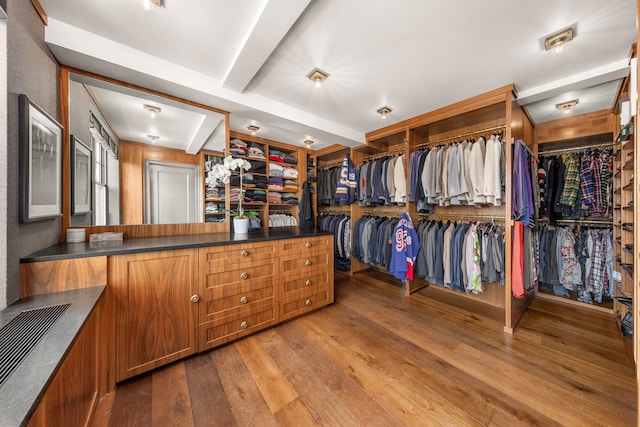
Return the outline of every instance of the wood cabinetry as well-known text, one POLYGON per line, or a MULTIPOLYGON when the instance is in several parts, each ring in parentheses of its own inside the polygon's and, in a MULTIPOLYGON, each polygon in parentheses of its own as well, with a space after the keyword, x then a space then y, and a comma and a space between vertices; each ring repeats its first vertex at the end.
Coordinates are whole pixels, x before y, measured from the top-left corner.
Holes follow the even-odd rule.
POLYGON ((279 270, 282 276, 280 282, 281 291, 280 306, 280 312, 281 320, 286 320, 334 302, 333 271, 333 239, 328 236, 315 238, 282 241, 280 245, 280 253, 279 270))
POLYGON ((198 254, 196 249, 185 250, 166 251, 114 256, 109 258, 110 281, 116 300, 116 380, 120 381, 130 377, 197 352, 197 322, 198 316, 197 293, 197 268, 198 254))
POLYGON ((99 335, 98 311, 94 310, 86 322, 50 384, 28 423, 28 427, 37 427, 50 425, 79 426, 86 426, 89 422, 98 398, 98 385, 99 381, 98 368, 99 335))
MULTIPOLYGON (((235 157, 242 158, 250 162, 265 162, 265 171, 253 169, 246 170, 244 174, 254 179, 244 181, 243 188, 245 195, 242 208, 246 211, 256 211, 261 222, 261 227, 270 227, 269 215, 276 214, 283 214, 293 216, 297 224, 298 214, 298 203, 302 195, 302 185, 307 178, 307 150, 302 148, 250 135, 243 134, 231 131, 230 136, 232 141, 236 139, 258 145, 266 158, 255 157, 250 154, 246 156, 234 154, 228 146, 228 151, 235 157), (281 187, 270 186, 271 178, 281 179, 283 184, 281 187), (270 156, 270 151, 282 153, 288 157, 283 161, 275 159, 281 156, 270 156), (255 185, 258 181, 267 182, 268 188, 255 185), (283 171, 278 172, 270 167, 277 164, 283 171), (261 198, 263 193, 258 196, 255 192, 264 192, 264 202, 261 198), (298 199, 292 200, 292 193, 298 199), (295 158, 294 164, 289 158, 295 158)), ((229 205, 231 210, 237 209, 238 199, 234 195, 229 198, 229 205)), ((232 190, 238 186, 231 185, 232 190)), ((274 226, 280 226, 278 221, 274 226)))
POLYGON ((277 307, 275 302, 277 266, 276 244, 271 242, 262 242, 204 248, 200 249, 200 262, 199 345, 201 351, 241 337, 273 324, 277 321, 277 307))
POLYGON ((170 250, 109 257, 109 284, 112 288, 116 306, 116 381, 123 380, 195 353, 215 347, 332 303, 334 299, 333 270, 333 235, 325 235, 259 242, 235 243, 196 249, 170 250))

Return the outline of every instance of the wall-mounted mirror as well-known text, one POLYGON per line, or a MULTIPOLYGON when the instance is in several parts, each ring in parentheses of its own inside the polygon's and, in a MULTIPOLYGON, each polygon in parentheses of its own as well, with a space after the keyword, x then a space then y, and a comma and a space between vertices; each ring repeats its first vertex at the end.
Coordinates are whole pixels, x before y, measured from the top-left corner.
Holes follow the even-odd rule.
POLYGON ((161 218, 169 218, 164 223, 205 222, 205 207, 203 174, 204 162, 202 153, 223 152, 227 136, 226 115, 218 110, 164 96, 80 73, 70 72, 68 85, 69 101, 69 134, 82 141, 92 150, 92 172, 91 211, 70 215, 69 226, 114 225, 136 225, 162 222, 161 218), (175 205, 183 202, 190 204, 183 208, 188 215, 167 215, 151 211, 159 206, 175 205), (194 198, 178 197, 175 185, 167 186, 167 182, 179 182, 183 191, 196 195, 194 210, 194 198), (162 171, 149 171, 145 169, 160 162, 166 166, 162 171), (188 169, 193 166, 190 173, 172 178, 171 174, 188 169), (150 190, 155 196, 153 204, 146 195, 150 190), (158 182, 150 181, 157 177, 158 182))

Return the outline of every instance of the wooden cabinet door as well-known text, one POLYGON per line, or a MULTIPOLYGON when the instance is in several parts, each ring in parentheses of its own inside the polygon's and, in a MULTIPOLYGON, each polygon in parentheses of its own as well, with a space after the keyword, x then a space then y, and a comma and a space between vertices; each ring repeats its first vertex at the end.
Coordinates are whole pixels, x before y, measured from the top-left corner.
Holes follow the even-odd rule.
POLYGON ((153 252, 110 257, 109 264, 111 274, 110 281, 116 297, 117 322, 116 337, 116 380, 120 381, 197 352, 197 326, 198 304, 190 299, 197 294, 197 269, 198 253, 196 249, 185 250, 153 252))

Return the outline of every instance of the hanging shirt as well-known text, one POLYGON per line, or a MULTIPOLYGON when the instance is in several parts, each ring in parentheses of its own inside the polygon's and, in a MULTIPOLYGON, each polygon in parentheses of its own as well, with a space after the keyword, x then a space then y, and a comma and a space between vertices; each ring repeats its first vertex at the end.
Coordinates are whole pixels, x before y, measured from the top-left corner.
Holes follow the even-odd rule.
POLYGON ((356 201, 356 194, 357 180, 354 166, 350 158, 349 152, 347 153, 342 163, 339 173, 339 178, 336 190, 335 197, 340 205, 350 204, 356 201))
POLYGON ((412 221, 410 217, 407 213, 403 213, 400 220, 397 224, 394 230, 392 244, 393 246, 391 254, 390 271, 395 277, 401 280, 413 280, 414 263, 417 255, 421 247, 416 230, 414 229, 412 221))

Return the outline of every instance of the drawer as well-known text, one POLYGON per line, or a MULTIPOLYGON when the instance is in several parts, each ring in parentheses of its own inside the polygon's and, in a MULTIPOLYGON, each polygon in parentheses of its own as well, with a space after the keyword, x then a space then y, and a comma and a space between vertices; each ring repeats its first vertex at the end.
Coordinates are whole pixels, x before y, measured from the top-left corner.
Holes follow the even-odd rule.
POLYGON ((304 254, 308 254, 325 251, 333 253, 333 236, 327 234, 327 236, 304 238, 289 239, 280 241, 280 255, 291 255, 304 256, 304 254))
POLYGON ((329 274, 326 268, 324 269, 315 269, 307 273, 295 275, 295 277, 290 277, 281 280, 283 288, 285 294, 303 289, 318 289, 319 285, 325 284, 325 287, 329 279, 329 274))
POLYGON ((206 268, 215 271, 229 271, 244 266, 263 264, 270 262, 277 256, 276 251, 278 247, 275 242, 262 242, 258 243, 252 243, 217 246, 199 249, 199 264, 200 268, 206 268))
POLYGON ((250 266, 235 266, 236 269, 220 272, 215 269, 211 269, 201 270, 201 278, 204 289, 213 287, 219 285, 227 284, 237 282, 251 283, 252 280, 263 278, 272 278, 275 273, 276 267, 272 261, 270 261, 264 265, 250 266))
POLYGON ((318 267, 323 268, 329 268, 329 260, 332 260, 333 254, 325 253, 319 253, 317 254, 298 254, 297 256, 283 257, 280 263, 281 272, 291 274, 295 272, 299 272, 302 273, 310 271, 317 271, 318 267))
POLYGON ((268 327, 276 323, 276 311, 273 300, 269 300, 255 306, 248 312, 236 313, 223 318, 199 324, 199 331, 200 333, 199 352, 225 343, 268 327))
POLYGON ((281 306, 281 321, 292 318, 328 305, 333 300, 329 298, 329 289, 325 286, 324 288, 314 293, 306 295, 293 295, 293 294, 283 298, 281 306))
POLYGON ((274 287, 273 280, 269 277, 257 279, 246 282, 236 282, 217 285, 206 287, 200 297, 200 322, 206 321, 227 316, 234 313, 250 310, 257 305, 261 304, 266 300, 272 300, 274 297, 274 287))

